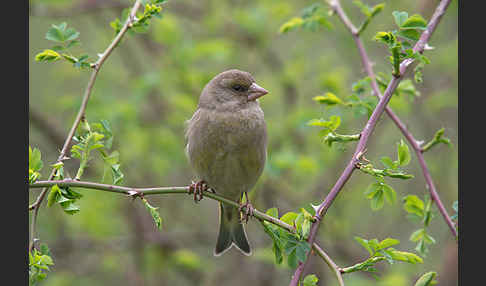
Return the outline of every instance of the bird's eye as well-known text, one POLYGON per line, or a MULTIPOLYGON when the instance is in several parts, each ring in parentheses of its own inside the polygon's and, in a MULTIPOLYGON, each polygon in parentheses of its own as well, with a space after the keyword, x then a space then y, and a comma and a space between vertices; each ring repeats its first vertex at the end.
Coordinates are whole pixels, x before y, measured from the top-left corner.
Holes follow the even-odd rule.
POLYGON ((235 85, 233 85, 232 88, 233 90, 241 92, 241 91, 245 91, 245 87, 241 85, 237 84, 235 85))

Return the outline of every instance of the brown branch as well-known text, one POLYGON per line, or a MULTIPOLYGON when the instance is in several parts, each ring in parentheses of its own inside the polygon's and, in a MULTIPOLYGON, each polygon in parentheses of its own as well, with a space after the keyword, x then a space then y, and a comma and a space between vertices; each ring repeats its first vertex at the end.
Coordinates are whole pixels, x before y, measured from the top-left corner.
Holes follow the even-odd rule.
MULTIPOLYGON (((56 180, 38 181, 28 186, 32 189, 41 188, 49 188, 55 185, 62 187, 75 187, 93 190, 103 191, 122 194, 131 197, 153 195, 182 194, 189 194, 190 186, 176 187, 161 187, 141 188, 129 187, 105 184, 93 182, 72 180, 73 179, 66 179, 64 180, 56 180)), ((296 233, 296 228, 278 219, 256 209, 253 209, 253 216, 259 220, 268 222, 276 225, 286 230, 291 233, 296 233)), ((322 249, 315 241, 312 245, 314 250, 319 254, 335 274, 341 270, 322 249)), ((210 192, 206 192, 204 196, 220 202, 238 207, 241 205, 220 195, 210 192)), ((243 206, 243 211, 246 209, 243 206)))
MULTIPOLYGON (((385 109, 385 111, 392 120, 395 123, 412 147, 418 159, 431 196, 455 238, 457 235, 457 231, 454 224, 441 201, 434 184, 427 166, 425 162, 422 150, 418 142, 408 130, 406 126, 388 105, 385 109)), ((341 7, 339 0, 331 1, 331 8, 334 10, 345 26, 351 33, 356 44, 360 55, 363 66, 371 81, 371 85, 374 95, 379 98, 383 97, 377 84, 375 75, 373 71, 372 65, 369 59, 363 44, 353 25, 349 20, 341 7)), ((435 28, 435 27, 447 8, 447 3, 442 6, 439 6, 437 9, 428 25, 432 30, 427 29, 422 35, 419 41, 414 47, 414 51, 423 52, 426 43, 435 28)))
MULTIPOLYGON (((380 99, 376 107, 364 128, 353 156, 343 172, 323 202, 317 207, 316 214, 317 220, 312 225, 308 240, 309 244, 313 243, 320 225, 320 221, 325 215, 328 209, 354 171, 357 163, 365 150, 366 144, 379 118, 382 114, 393 93, 410 65, 413 63, 413 59, 409 60, 405 60, 401 63, 398 74, 394 75, 387 87, 383 95, 380 99)), ((414 52, 422 52, 425 46, 436 27, 449 4, 451 0, 442 0, 436 9, 436 11, 429 22, 426 29, 422 34, 419 40, 413 48, 414 52)), ((300 262, 292 277, 289 286, 297 286, 301 278, 303 272, 309 260, 309 255, 308 253, 304 262, 300 262)), ((331 7, 336 7, 337 0, 330 0, 331 7)))
POLYGON ((318 245, 314 243, 313 246, 314 246, 314 250, 316 250, 317 254, 325 261, 333 272, 336 277, 338 281, 340 286, 344 286, 344 284, 342 276, 342 269, 335 264, 331 259, 318 245))
MULTIPOLYGON (((101 56, 96 63, 92 64, 93 71, 88 82, 88 84, 85 90, 82 102, 76 118, 66 139, 57 161, 58 162, 65 160, 65 156, 77 128, 82 119, 84 118, 85 112, 96 78, 101 67, 113 50, 120 41, 126 32, 132 24, 136 12, 139 8, 141 4, 141 0, 137 0, 132 9, 128 18, 118 34, 101 56)), ((42 191, 35 202, 29 206, 29 210, 33 210, 30 232, 30 238, 29 251, 33 250, 35 239, 35 229, 38 212, 41 204, 49 188, 45 187, 42 191)), ((48 180, 54 179, 55 169, 53 169, 48 180)))

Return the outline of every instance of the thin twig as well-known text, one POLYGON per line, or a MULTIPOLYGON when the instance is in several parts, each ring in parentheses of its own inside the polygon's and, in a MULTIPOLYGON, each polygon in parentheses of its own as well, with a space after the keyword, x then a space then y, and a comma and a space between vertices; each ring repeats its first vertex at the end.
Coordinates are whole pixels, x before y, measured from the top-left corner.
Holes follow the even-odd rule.
MULTIPOLYGON (((76 118, 64 143, 63 147, 57 160, 58 163, 64 160, 70 144, 77 128, 79 124, 84 117, 86 108, 98 73, 102 65, 127 31, 133 20, 137 11, 141 4, 141 0, 137 0, 132 9, 128 18, 118 34, 98 60, 97 62, 92 65, 93 69, 94 69, 91 75, 84 93, 82 102, 76 118)), ((30 238, 29 251, 33 250, 35 238, 35 230, 37 217, 40 206, 49 188, 44 188, 34 203, 29 206, 29 210, 33 210, 30 232, 30 238)), ((52 180, 55 173, 55 169, 53 169, 48 180, 52 180)))
MULTIPOLYGON (((382 114, 393 93, 400 82, 408 67, 413 63, 413 59, 403 61, 400 66, 399 73, 395 75, 390 82, 363 130, 362 135, 353 156, 338 180, 324 200, 317 208, 316 213, 317 220, 312 225, 308 241, 311 245, 314 242, 321 220, 334 200, 354 171, 356 164, 359 160, 358 156, 364 151, 367 142, 378 120, 382 114)), ((413 48, 414 52, 422 52, 425 46, 449 4, 451 0, 442 0, 439 4, 436 10, 428 24, 426 29, 422 34, 419 40, 413 48)), ((297 286, 301 278, 303 272, 309 260, 309 255, 308 253, 304 262, 300 262, 292 277, 289 286, 297 286)), ((332 0, 330 5, 335 5, 338 1, 332 0)))
MULTIPOLYGON (((439 210, 455 238, 457 235, 457 231, 454 224, 441 201, 434 184, 427 166, 425 162, 423 152, 418 142, 408 130, 406 126, 392 110, 388 105, 384 110, 397 126, 410 144, 416 154, 430 193, 439 210)), ((374 95, 379 98, 382 96, 379 88, 377 84, 375 75, 370 61, 360 37, 355 32, 356 29, 347 17, 340 4, 340 0, 335 0, 331 2, 331 7, 336 13, 341 20, 352 35, 358 49, 364 69, 371 80, 371 85, 374 95)), ((444 5, 437 9, 435 13, 436 17, 433 16, 434 23, 429 22, 429 26, 433 25, 434 28, 445 11, 446 5, 444 5)), ((418 42, 413 51, 423 52, 426 41, 424 40, 419 44, 418 42)), ((421 38, 430 37, 431 32, 429 33, 423 33, 421 38)))
MULTIPOLYGON (((177 187, 162 187, 140 188, 129 187, 85 181, 80 181, 69 179, 64 180, 56 180, 38 181, 28 186, 32 189, 41 188, 49 188, 55 185, 62 187, 73 187, 117 193, 134 197, 142 194, 143 196, 152 195, 183 194, 189 194, 189 186, 177 187)), ((272 223, 292 233, 296 233, 296 229, 292 226, 278 219, 256 209, 253 209, 253 216, 258 219, 272 223)), ((339 268, 315 241, 313 244, 313 249, 319 254, 334 273, 339 272, 339 268)), ((238 203, 217 194, 210 192, 206 192, 204 196, 226 204, 232 205, 236 207, 240 206, 238 203)), ((245 209, 243 205, 243 212, 245 209)))
POLYGON ((337 266, 331 259, 319 246, 314 243, 314 248, 318 254, 328 265, 331 269, 335 275, 337 280, 338 280, 340 286, 344 286, 344 282, 342 276, 342 269, 337 266))

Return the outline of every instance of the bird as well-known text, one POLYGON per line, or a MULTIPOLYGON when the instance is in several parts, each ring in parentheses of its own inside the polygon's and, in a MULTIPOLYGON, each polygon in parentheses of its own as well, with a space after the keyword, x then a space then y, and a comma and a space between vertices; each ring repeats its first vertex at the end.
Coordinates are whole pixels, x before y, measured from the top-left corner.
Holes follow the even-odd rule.
POLYGON ((239 202, 239 208, 229 204, 219 202, 219 233, 213 254, 218 257, 234 246, 242 253, 248 256, 251 255, 251 249, 243 223, 248 221, 248 217, 252 215, 253 208, 248 199, 248 192, 253 188, 263 171, 267 155, 267 128, 263 111, 259 103, 258 99, 269 92, 258 84, 250 73, 236 69, 230 69, 218 74, 207 83, 201 92, 196 110, 191 118, 187 122, 185 133, 186 145, 186 153, 189 162, 199 180, 191 184, 190 189, 193 193, 196 202, 202 198, 203 191, 208 189, 228 199, 239 202), (244 194, 246 200, 245 204, 241 203, 244 194), (240 212, 245 207, 246 212, 240 212))

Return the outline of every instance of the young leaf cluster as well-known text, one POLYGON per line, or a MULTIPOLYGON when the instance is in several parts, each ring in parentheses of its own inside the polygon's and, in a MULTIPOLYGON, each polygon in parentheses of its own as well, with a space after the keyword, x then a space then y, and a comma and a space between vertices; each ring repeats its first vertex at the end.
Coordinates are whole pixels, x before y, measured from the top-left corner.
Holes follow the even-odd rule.
POLYGON ((438 283, 435 279, 437 275, 437 273, 435 272, 428 272, 424 274, 415 282, 414 286, 430 286, 434 285, 438 283))
MULTIPOLYGON (((420 91, 417 90, 412 81, 413 80, 407 79, 403 79, 399 84, 393 93, 394 96, 398 96, 407 95, 413 98, 421 96, 420 95, 420 91)), ((376 80, 379 88, 382 93, 384 92, 387 86, 390 79, 388 75, 381 72, 377 72, 379 73, 376 76, 376 80)))
POLYGON ((50 271, 49 266, 54 265, 53 261, 50 255, 48 247, 43 243, 38 251, 35 247, 29 254, 29 285, 37 285, 37 283, 45 279, 47 275, 46 271, 50 271))
POLYGON ((400 63, 406 59, 415 59, 419 61, 420 68, 415 70, 420 72, 416 79, 417 83, 422 81, 421 74, 421 69, 424 64, 431 63, 425 56, 418 52, 414 52, 412 48, 414 43, 420 39, 420 31, 425 30, 427 26, 427 23, 420 14, 415 14, 409 17, 407 12, 394 11, 392 14, 398 29, 388 32, 379 32, 375 35, 374 39, 385 44, 388 48, 391 54, 390 61, 393 67, 393 71, 392 74, 397 77, 400 76, 400 63))
POLYGON ((367 92, 371 91, 371 80, 368 76, 364 78, 359 80, 352 85, 352 94, 348 98, 347 106, 351 107, 353 109, 356 116, 361 116, 366 114, 369 119, 372 113, 375 108, 378 101, 376 97, 368 96, 367 92))
MULTIPOLYGON (((144 2, 151 2, 145 4, 143 13, 137 13, 132 24, 128 26, 129 30, 137 33, 146 33, 148 30, 151 18, 155 16, 160 18, 161 16, 162 7, 160 5, 166 0, 153 0, 144 2)), ((118 34, 127 20, 129 16, 131 9, 127 8, 122 11, 121 21, 119 18, 117 18, 109 24, 114 30, 116 35, 118 34)))
POLYGON ((432 204, 432 200, 427 196, 425 202, 423 201, 415 195, 408 195, 403 198, 404 203, 403 207, 408 214, 407 217, 412 220, 416 221, 420 221, 423 223, 423 227, 416 230, 410 235, 410 240, 417 243, 415 250, 420 254, 425 257, 428 251, 428 244, 435 244, 435 239, 427 233, 427 228, 429 225, 431 220, 434 216, 431 209, 432 204))
POLYGON ((92 65, 88 60, 89 56, 85 54, 75 58, 69 49, 81 43, 78 39, 80 33, 73 28, 67 28, 67 22, 63 22, 58 25, 52 24, 51 28, 47 32, 45 38, 56 43, 57 44, 50 49, 46 49, 35 56, 35 60, 41 62, 53 62, 62 59, 66 60, 68 62, 72 63, 75 68, 88 68, 92 65))
POLYGON ((154 221, 154 222, 159 230, 161 229, 162 225, 162 219, 160 216, 160 215, 157 210, 159 208, 151 206, 147 200, 142 196, 140 197, 147 210, 148 210, 154 221))
POLYGON ((361 11, 366 17, 365 21, 364 21, 358 29, 357 35, 358 33, 358 35, 362 33, 373 18, 374 17, 380 12, 384 9, 385 3, 381 3, 371 7, 365 4, 358 0, 352 2, 359 7, 361 11))
MULTIPOLYGON (((59 187, 58 185, 54 185, 51 189, 47 198, 47 206, 50 207, 57 203, 62 208, 65 213, 72 215, 80 211, 80 207, 74 203, 83 196, 69 187, 59 187)), ((54 180, 64 180, 64 164, 61 162, 51 165, 55 168, 54 180)))
POLYGON ((39 149, 35 148, 34 147, 34 151, 29 145, 29 173, 28 178, 29 184, 30 184, 34 183, 37 179, 41 177, 41 175, 39 171, 43 168, 43 163, 41 159, 41 153, 39 149))
MULTIPOLYGON (((360 134, 350 135, 346 135, 335 133, 336 129, 340 126, 341 120, 339 116, 334 115, 329 117, 328 121, 322 119, 313 119, 308 122, 307 121, 307 125, 312 126, 322 127, 318 134, 323 138, 325 143, 327 143, 331 147, 333 142, 345 142, 356 141, 360 139, 360 134)), ((331 107, 338 105, 345 105, 349 104, 338 97, 332 93, 329 92, 324 95, 314 97, 313 100, 331 107)))
POLYGON ((440 128, 435 134, 432 140, 425 144, 423 148, 422 147, 422 152, 426 152, 427 151, 431 148, 437 144, 442 143, 443 143, 451 147, 452 145, 449 138, 443 137, 445 130, 444 128, 440 128))
POLYGON ((316 31, 323 26, 329 29, 333 28, 331 24, 327 19, 325 10, 323 5, 319 3, 315 3, 301 10, 301 16, 292 18, 280 26, 279 33, 283 34, 300 28, 312 31, 316 31))
MULTIPOLYGON (((301 213, 289 212, 280 217, 280 220, 294 227, 296 231, 293 234, 278 226, 265 221, 261 221, 265 231, 269 235, 273 242, 273 249, 276 264, 282 264, 284 257, 286 257, 288 266, 294 270, 298 265, 298 262, 304 262, 307 254, 311 248, 309 244, 306 240, 309 234, 311 225, 314 219, 312 215, 306 210, 302 208, 300 212, 301 213)), ((275 208, 271 208, 265 213, 273 217, 278 218, 278 210, 275 208)))
POLYGON ((310 274, 306 276, 302 282, 302 284, 299 283, 299 285, 306 286, 317 286, 317 283, 319 280, 316 275, 312 274, 310 274))
POLYGON ((371 184, 364 192, 365 196, 370 200, 372 210, 378 210, 383 208, 385 199, 390 205, 396 202, 396 192, 392 187, 386 184, 384 178, 387 177, 405 179, 409 179, 415 177, 412 175, 404 172, 398 168, 408 165, 411 159, 410 152, 408 146, 401 140, 397 147, 398 158, 394 161, 390 158, 386 156, 382 157, 380 160, 385 169, 376 169, 368 160, 367 163, 358 162, 357 167, 362 171, 373 176, 376 180, 376 182, 371 184))
MULTIPOLYGON (((369 77, 365 77, 352 84, 352 95, 347 98, 345 105, 353 108, 357 116, 361 116, 367 114, 368 118, 370 117, 378 101, 377 97, 369 96, 372 91, 371 84, 371 80, 369 77)), ((416 88, 411 79, 404 79, 399 84, 392 94, 395 96, 407 95, 413 98, 420 96, 420 92, 416 88)), ((379 71, 375 77, 379 89, 382 94, 384 93, 390 80, 389 76, 379 71)))
POLYGON ((350 267, 343 268, 342 271, 345 273, 349 273, 359 271, 376 272, 375 264, 381 260, 385 260, 391 264, 398 261, 405 262, 413 264, 419 263, 423 263, 423 259, 413 253, 401 251, 395 249, 391 247, 400 243, 400 241, 396 239, 391 238, 387 238, 381 241, 379 241, 376 239, 367 240, 363 238, 356 236, 355 240, 367 250, 370 256, 364 261, 360 263, 354 265, 350 267))
POLYGON ((98 150, 102 157, 105 164, 105 174, 107 169, 110 169, 113 181, 113 184, 119 184, 122 180, 124 176, 120 169, 119 158, 119 154, 116 150, 109 154, 109 150, 112 147, 113 137, 110 125, 108 121, 102 120, 91 125, 85 120, 83 120, 78 130, 78 134, 73 137, 73 141, 78 143, 72 147, 71 151, 72 157, 80 159, 80 165, 75 179, 80 179, 90 159, 91 151, 98 150))

